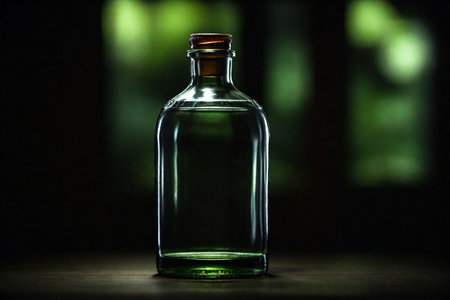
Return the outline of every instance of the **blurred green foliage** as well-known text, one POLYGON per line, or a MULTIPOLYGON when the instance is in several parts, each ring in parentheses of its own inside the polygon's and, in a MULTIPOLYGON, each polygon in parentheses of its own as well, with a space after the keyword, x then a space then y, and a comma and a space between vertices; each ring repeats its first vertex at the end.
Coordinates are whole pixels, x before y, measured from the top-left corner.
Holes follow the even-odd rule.
MULTIPOLYGON (((425 179, 429 170, 429 73, 433 59, 432 39, 423 23, 400 15, 394 6, 387 1, 355 0, 347 4, 346 26, 350 48, 348 92, 348 126, 349 144, 348 171, 350 183, 360 186, 375 186, 385 184, 413 184, 425 179)), ((140 194, 152 191, 154 176, 153 153, 154 127, 161 107, 174 95, 184 89, 189 81, 189 63, 185 56, 189 34, 195 32, 224 32, 233 34, 233 47, 239 55, 246 50, 241 48, 243 16, 240 3, 225 1, 177 1, 109 0, 104 3, 103 21, 106 61, 108 69, 108 127, 110 131, 110 164, 116 176, 118 187, 140 194)), ((308 23, 309 6, 305 2, 287 1, 266 2, 267 37, 264 61, 265 69, 262 101, 268 116, 271 132, 271 190, 276 193, 296 191, 308 184, 308 170, 297 167, 308 163, 307 151, 311 127, 310 110, 313 91, 313 70, 308 23)), ((239 61, 234 66, 234 79, 239 83, 239 61)))
POLYGON ((429 138, 429 70, 432 59, 432 44, 431 39, 422 23, 400 16, 392 5, 385 1, 357 0, 349 3, 347 14, 347 30, 353 53, 350 65, 349 99, 350 169, 350 178, 353 183, 363 186, 375 186, 383 184, 415 184, 425 179, 429 170, 429 153, 430 149, 429 138))
POLYGON ((174 1, 110 0, 105 2, 102 15, 106 60, 109 75, 108 82, 108 122, 107 126, 110 130, 109 142, 110 164, 115 176, 118 187, 132 193, 140 194, 151 192, 154 184, 154 164, 153 159, 154 143, 153 139, 156 120, 163 105, 172 97, 183 90, 189 82, 189 62, 184 52, 189 48, 189 34, 196 32, 224 32, 233 34, 233 48, 239 52, 241 43, 239 39, 242 19, 240 12, 236 5, 228 1, 201 2, 197 1, 174 1))
POLYGON ((271 132, 270 167, 270 182, 271 190, 275 193, 295 193, 300 188, 305 188, 308 183, 309 176, 307 168, 298 168, 306 165, 306 149, 308 145, 308 130, 312 127, 308 123, 309 104, 312 96, 312 83, 313 67, 311 61, 310 47, 308 41, 307 23, 308 6, 301 2, 285 1, 267 3, 268 32, 266 43, 265 69, 264 80, 264 107, 267 113, 271 132))
POLYGON ((349 39, 353 44, 359 47, 372 47, 378 45, 393 29, 396 25, 396 20, 397 16, 394 7, 385 1, 375 0, 359 0, 349 2, 347 10, 347 20, 346 20, 349 39))

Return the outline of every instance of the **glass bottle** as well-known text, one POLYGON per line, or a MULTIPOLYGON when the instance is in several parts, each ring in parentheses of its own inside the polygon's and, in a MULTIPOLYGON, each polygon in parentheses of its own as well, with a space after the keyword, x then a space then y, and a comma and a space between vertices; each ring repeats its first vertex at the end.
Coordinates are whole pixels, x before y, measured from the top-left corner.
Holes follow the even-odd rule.
POLYGON ((160 275, 196 278, 217 278, 261 275, 267 271, 267 260, 266 256, 268 225, 268 149, 269 135, 267 121, 261 106, 234 86, 231 75, 232 59, 236 54, 231 48, 231 34, 205 34, 190 35, 191 49, 186 52, 191 61, 191 81, 187 88, 168 102, 161 111, 156 128, 156 176, 158 208, 158 249, 157 268, 160 275))

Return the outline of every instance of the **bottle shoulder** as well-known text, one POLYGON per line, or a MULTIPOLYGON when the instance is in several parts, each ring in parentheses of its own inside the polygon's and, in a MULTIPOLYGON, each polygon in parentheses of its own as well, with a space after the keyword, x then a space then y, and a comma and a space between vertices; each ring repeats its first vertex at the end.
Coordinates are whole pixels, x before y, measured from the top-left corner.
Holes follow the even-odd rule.
POLYGON ((222 108, 225 109, 229 108, 254 109, 262 110, 261 106, 258 102, 237 89, 234 85, 222 86, 194 86, 190 85, 186 89, 176 96, 171 99, 165 104, 164 109, 174 109, 178 108, 183 109, 199 109, 203 108, 218 109, 222 108))

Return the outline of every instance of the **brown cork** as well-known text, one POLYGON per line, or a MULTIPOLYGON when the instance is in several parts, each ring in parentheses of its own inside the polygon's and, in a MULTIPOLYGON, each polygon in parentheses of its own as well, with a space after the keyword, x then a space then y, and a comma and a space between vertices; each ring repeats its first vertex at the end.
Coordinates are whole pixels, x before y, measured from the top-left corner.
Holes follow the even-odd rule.
POLYGON ((231 50, 232 35, 228 34, 216 33, 195 33, 190 35, 190 39, 191 49, 201 49, 222 50, 231 50))

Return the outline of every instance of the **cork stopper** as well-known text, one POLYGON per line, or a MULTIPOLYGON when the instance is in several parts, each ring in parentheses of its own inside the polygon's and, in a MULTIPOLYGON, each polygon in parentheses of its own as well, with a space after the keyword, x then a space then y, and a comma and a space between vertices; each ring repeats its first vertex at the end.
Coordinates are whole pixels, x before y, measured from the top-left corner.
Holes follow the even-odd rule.
POLYGON ((231 50, 232 35, 228 34, 216 33, 195 33, 190 35, 190 39, 191 49, 195 50, 196 49, 201 49, 222 50, 231 50))

